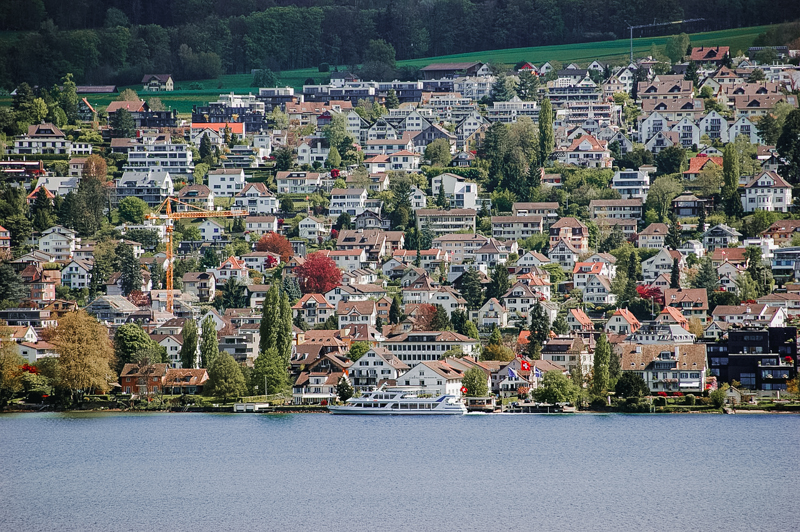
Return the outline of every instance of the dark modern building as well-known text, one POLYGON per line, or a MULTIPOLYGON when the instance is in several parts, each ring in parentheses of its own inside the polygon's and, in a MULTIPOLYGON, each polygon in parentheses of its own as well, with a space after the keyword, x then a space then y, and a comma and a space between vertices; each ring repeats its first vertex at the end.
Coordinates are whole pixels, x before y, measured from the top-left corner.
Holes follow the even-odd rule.
POLYGON ((788 381, 795 377, 797 365, 797 329, 793 327, 782 328, 729 330, 728 339, 706 346, 711 374, 717 376, 720 383, 729 383, 734 380, 741 382, 742 387, 751 390, 769 391, 786 390, 788 381))

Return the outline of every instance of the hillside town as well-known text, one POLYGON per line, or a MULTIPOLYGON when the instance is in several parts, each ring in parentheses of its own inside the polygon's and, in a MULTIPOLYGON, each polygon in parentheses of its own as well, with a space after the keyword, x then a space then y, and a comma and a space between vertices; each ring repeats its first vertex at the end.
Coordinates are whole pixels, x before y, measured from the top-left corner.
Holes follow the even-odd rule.
POLYGON ((204 395, 220 402, 248 396, 283 404, 326 406, 380 388, 462 397, 494 396, 499 404, 531 401, 638 410, 648 396, 660 404, 713 405, 779 399, 798 393, 796 328, 800 315, 800 226, 793 189, 800 181, 800 72, 796 50, 765 46, 740 52, 724 46, 694 47, 684 34, 650 55, 617 66, 600 62, 499 65, 476 62, 429 64, 417 81, 368 82, 348 71, 332 72, 330 83, 222 94, 186 116, 164 108, 157 95, 174 90, 171 74, 151 73, 106 106, 93 102, 93 95, 117 88, 76 86, 70 74, 53 91, 19 85, 8 110, 19 133, 4 140, 0 165, 0 408, 11 402, 63 404, 112 394, 132 403, 190 404, 204 395))

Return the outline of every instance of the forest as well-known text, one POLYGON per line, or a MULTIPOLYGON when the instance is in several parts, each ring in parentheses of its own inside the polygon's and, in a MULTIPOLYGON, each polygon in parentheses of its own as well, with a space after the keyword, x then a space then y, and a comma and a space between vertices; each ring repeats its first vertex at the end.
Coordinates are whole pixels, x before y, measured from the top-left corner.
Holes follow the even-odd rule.
POLYGON ((382 39, 393 46, 398 60, 485 50, 606 40, 627 36, 627 25, 701 17, 706 20, 691 30, 702 31, 781 22, 800 18, 800 3, 795 0, 711 0, 701 3, 689 0, 356 0, 303 0, 290 2, 275 0, 74 0, 6 0, 0 4, 0 87, 10 90, 24 80, 32 85, 50 86, 70 71, 78 84, 138 84, 144 73, 171 73, 176 80, 213 79, 222 74, 248 73, 255 69, 269 68, 274 71, 330 65, 354 65, 362 62, 370 40, 382 39))

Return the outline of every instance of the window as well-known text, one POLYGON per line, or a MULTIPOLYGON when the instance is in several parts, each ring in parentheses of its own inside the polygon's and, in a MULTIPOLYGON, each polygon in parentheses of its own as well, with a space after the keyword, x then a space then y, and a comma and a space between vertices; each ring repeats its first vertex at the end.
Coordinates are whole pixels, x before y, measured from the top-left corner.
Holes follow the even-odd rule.
POLYGON ((740 373, 740 377, 739 381, 741 382, 742 386, 746 388, 751 387, 755 387, 755 373, 740 373))

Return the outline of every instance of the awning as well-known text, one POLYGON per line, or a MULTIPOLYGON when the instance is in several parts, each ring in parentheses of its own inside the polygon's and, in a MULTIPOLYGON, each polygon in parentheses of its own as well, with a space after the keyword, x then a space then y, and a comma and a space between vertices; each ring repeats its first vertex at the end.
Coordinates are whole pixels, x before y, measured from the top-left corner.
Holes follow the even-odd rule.
POLYGON ((701 385, 702 384, 698 381, 693 381, 695 382, 684 382, 680 383, 679 387, 682 388, 696 388, 700 389, 701 385))

